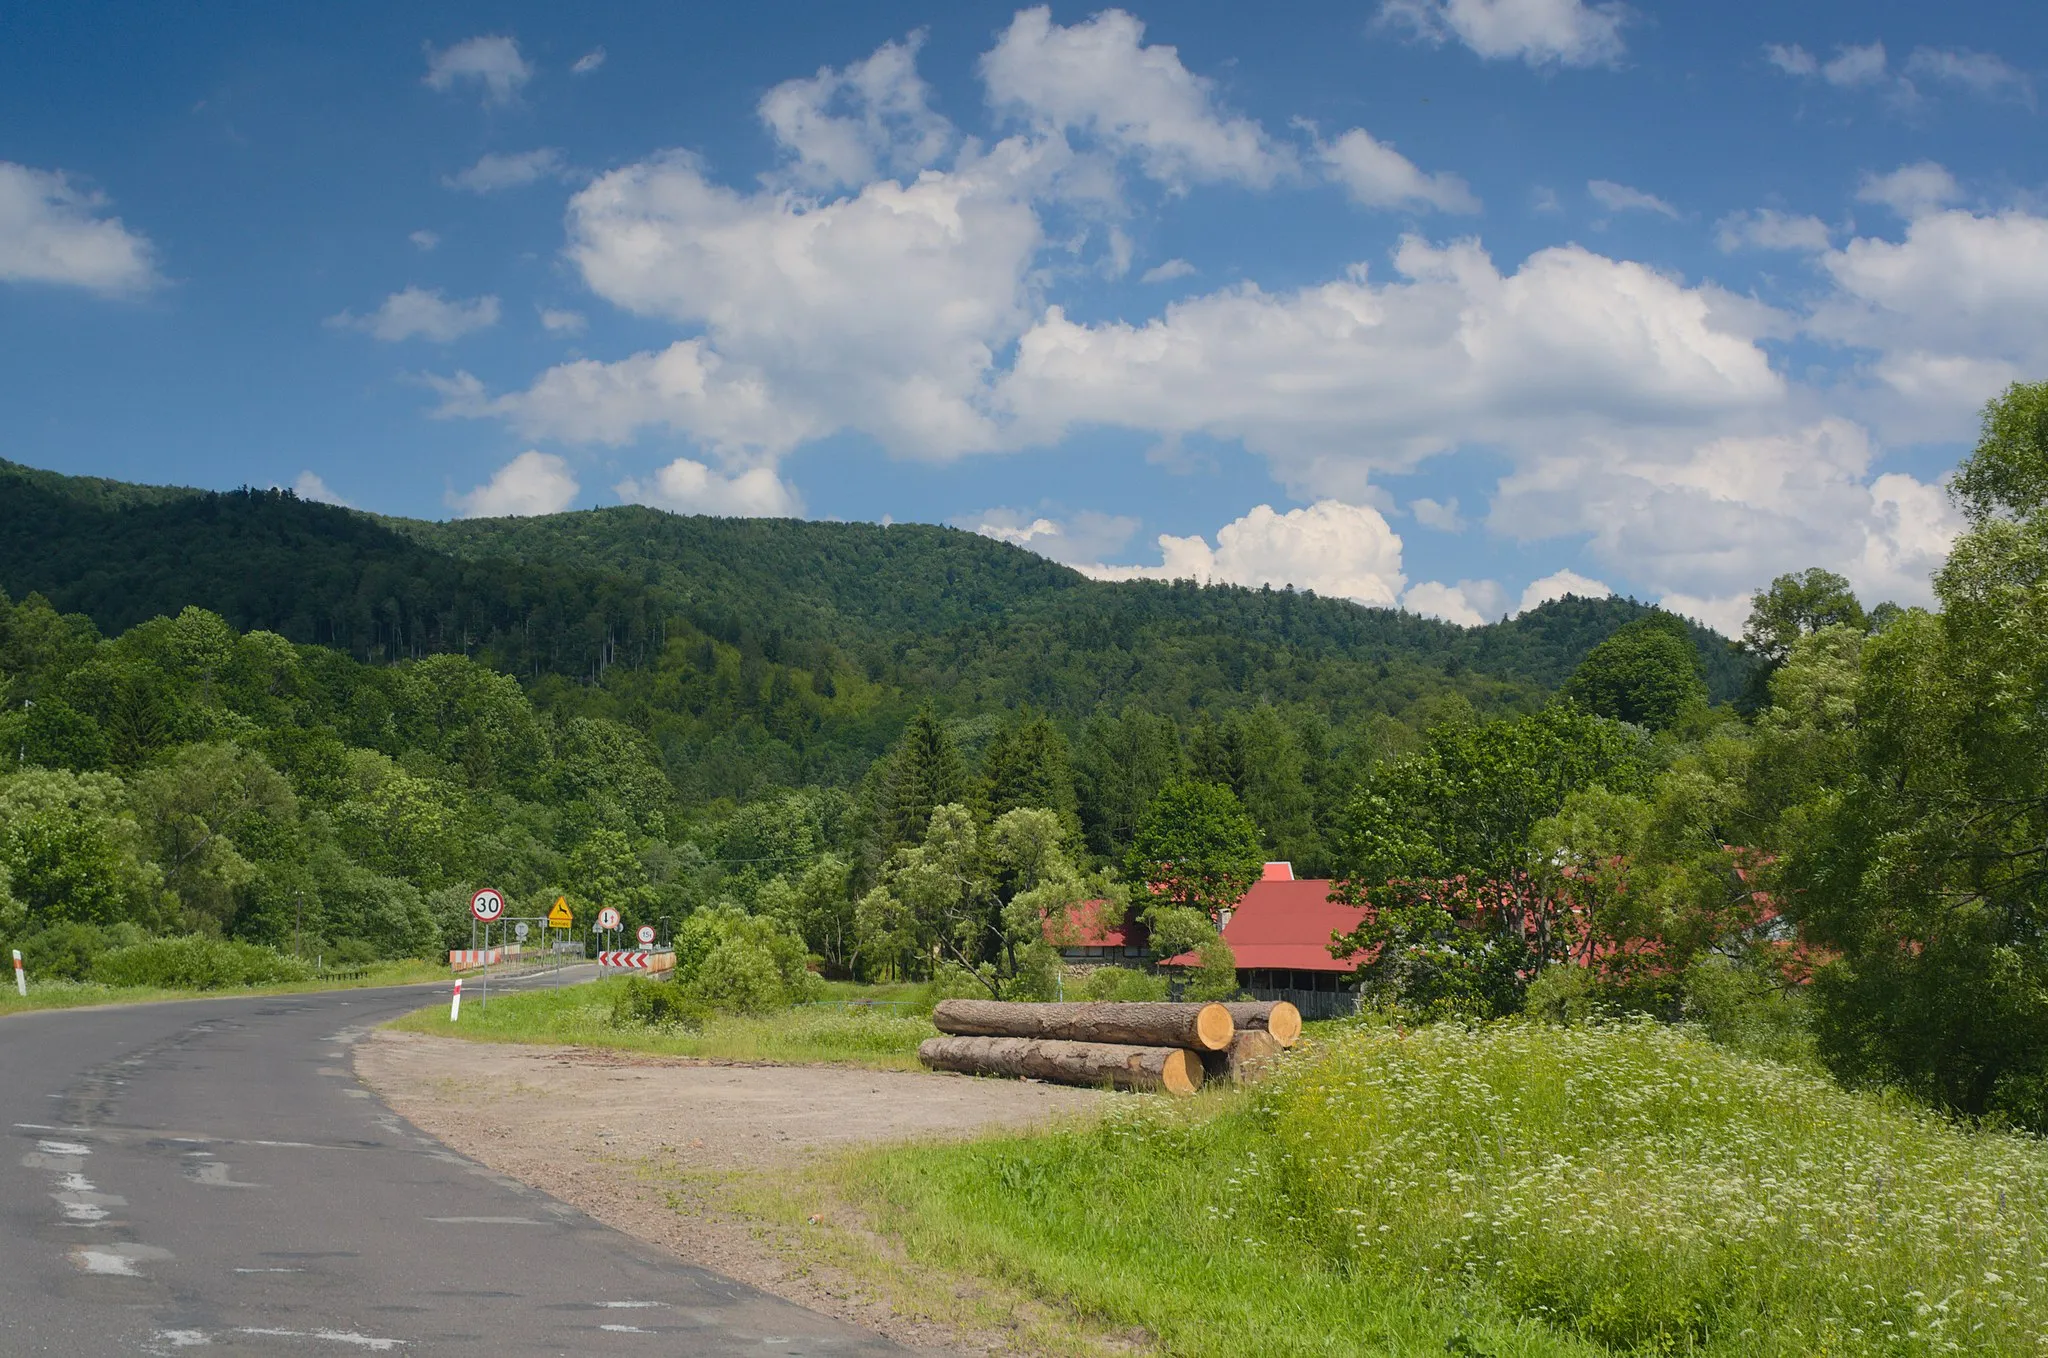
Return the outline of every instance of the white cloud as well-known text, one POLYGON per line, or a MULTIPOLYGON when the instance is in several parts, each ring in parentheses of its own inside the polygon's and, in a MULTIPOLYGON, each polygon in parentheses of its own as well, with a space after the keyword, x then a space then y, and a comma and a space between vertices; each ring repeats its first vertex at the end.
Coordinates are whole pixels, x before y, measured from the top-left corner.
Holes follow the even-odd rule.
POLYGON ((580 486, 561 457, 529 449, 498 469, 487 483, 462 496, 451 496, 448 502, 466 517, 511 517, 545 515, 563 511, 573 503, 580 486))
POLYGON ((1901 216, 1910 219, 1938 209, 1960 197, 1960 189, 1952 175, 1946 168, 1931 160, 1900 167, 1885 175, 1866 175, 1857 193, 1858 201, 1885 205, 1901 216))
POLYGON ((1994 54, 1961 49, 1933 49, 1920 46, 1910 55, 1906 68, 1910 73, 1963 87, 1984 98, 1994 100, 2008 99, 2031 108, 2035 104, 2032 79, 1994 54))
POLYGON ((1800 45, 1765 44, 1764 50, 1767 61, 1781 71, 1789 75, 1800 76, 1815 75, 1820 68, 1816 58, 1800 45))
POLYGON ((1752 605, 1754 590, 1715 597, 1708 597, 1675 592, 1664 594, 1657 602, 1666 611, 1702 624, 1730 639, 1741 637, 1752 605))
POLYGON ((1461 532, 1469 524, 1458 512, 1458 500, 1454 496, 1443 503, 1429 498, 1419 498, 1411 502, 1409 508, 1416 520, 1425 526, 1452 533, 1461 532))
POLYGON ((628 478, 614 488, 625 502, 645 504, 681 513, 737 517, 792 517, 802 514, 801 499, 770 468, 756 467, 727 478, 695 459, 680 458, 658 469, 649 483, 628 478))
POLYGON ((438 233, 425 229, 421 229, 411 232, 408 239, 414 246, 424 252, 433 251, 440 243, 441 239, 438 233))
POLYGON ((349 507, 349 503, 327 485, 321 476, 309 469, 302 470, 291 488, 300 499, 319 503, 349 507))
POLYGON ((500 315, 499 298, 490 295, 466 301, 446 299, 439 290, 426 290, 412 286, 391 295, 372 313, 359 317, 346 311, 327 319, 328 326, 360 330, 381 341, 396 342, 416 337, 447 344, 465 334, 495 325, 500 315))
POLYGON ((1001 507, 953 520, 955 525, 1012 544, 1066 564, 1091 564, 1121 552, 1141 524, 1136 517, 1085 511, 1059 519, 1001 507))
POLYGON ((1621 31, 1629 12, 1620 4, 1587 5, 1581 0, 1385 0, 1380 9, 1379 22, 1407 27, 1422 39, 1439 44, 1452 36, 1485 60, 1518 59, 1533 67, 1558 66, 1579 67, 1616 64, 1624 53, 1621 31))
POLYGON ((447 187, 482 194, 529 185, 544 178, 563 177, 568 169, 561 152, 553 148, 540 148, 531 151, 513 154, 486 153, 473 165, 443 181, 447 187))
POLYGON ((1718 248, 1730 253, 1743 248, 1812 252, 1824 251, 1830 246, 1830 231, 1826 224, 1813 216, 1793 216, 1770 208, 1730 214, 1718 223, 1716 241, 1718 248))
POLYGON ((1602 582, 1567 569, 1560 570, 1532 582, 1526 586, 1514 611, 1518 615, 1538 607, 1545 603, 1571 595, 1595 599, 1608 597, 1614 592, 1602 582))
POLYGON ((1640 440, 1533 460, 1501 481, 1491 510, 1490 525, 1508 536, 1532 538, 1569 532, 1587 534, 1591 550, 1653 592, 1700 598, 1729 598, 1753 590, 1780 572, 1818 563, 1843 572, 1866 596, 1925 601, 1929 573, 1940 564, 1958 523, 1938 488, 1897 473, 1871 477, 1875 453, 1865 429, 1832 415, 1797 429, 1689 440, 1640 440))
POLYGON ((483 87, 486 104, 508 104, 516 98, 519 90, 533 76, 534 68, 522 58, 515 39, 503 36, 480 36, 467 39, 439 52, 427 46, 428 71, 423 83, 436 91, 449 92, 459 83, 473 82, 483 87))
POLYGON ((1147 284, 1165 282, 1192 275, 1198 271, 1188 260, 1174 257, 1146 271, 1141 277, 1140 281, 1147 284))
POLYGON ((570 68, 572 74, 580 76, 591 74, 603 66, 607 58, 606 48, 599 46, 581 56, 570 68))
POLYGON ((1426 174, 1388 144, 1379 142, 1363 129, 1351 129, 1329 144, 1318 145, 1318 154, 1329 177, 1346 188, 1353 200, 1368 209, 1425 206, 1453 213, 1477 213, 1480 203, 1460 177, 1446 172, 1426 174))
POLYGON ((1210 582, 1297 587, 1378 607, 1394 607, 1406 582, 1401 570, 1401 539, 1374 508, 1326 500, 1282 514, 1263 504, 1218 530, 1213 549, 1203 537, 1162 535, 1157 539, 1163 558, 1161 566, 1079 565, 1083 572, 1099 579, 1192 579, 1210 582))
POLYGON ((61 172, 43 171, 0 160, 0 281, 45 283, 80 287, 107 295, 134 294, 159 283, 151 242, 116 219, 101 215, 107 201, 101 196, 78 188, 61 172))
POLYGON ((1044 6, 1019 12, 980 66, 990 100, 998 109, 1018 111, 1038 127, 1085 134, 1117 153, 1133 156, 1148 176, 1177 189, 1196 182, 1235 182, 1264 188, 1293 168, 1287 150, 1273 145, 1258 122, 1220 110, 1211 82, 1187 70, 1172 46, 1142 44, 1144 24, 1123 10, 1109 9, 1069 28, 1053 24, 1044 6))
POLYGON ((539 313, 542 326, 550 333, 574 336, 582 334, 587 326, 587 319, 583 314, 572 310, 543 308, 539 313))
POLYGON ((1778 407, 1787 389, 1755 339, 1786 319, 1706 286, 1690 288, 1654 270, 1569 246, 1540 251, 1506 276, 1473 241, 1436 246, 1410 236, 1394 254, 1395 281, 1375 285, 1360 266, 1348 278, 1277 295, 1249 285, 1175 302, 1150 323, 1076 323, 1055 306, 1021 338, 1013 367, 997 384, 997 402, 1015 416, 1022 441, 1053 442, 1069 427, 1089 423, 1238 440, 1274 461, 1276 473, 1297 493, 1362 498, 1369 472, 1405 469, 1428 456, 1468 442, 1531 450, 1572 443, 1605 430, 1712 426, 1734 413, 1778 407))
POLYGON ((905 176, 936 163, 953 141, 952 127, 928 107, 929 89, 915 70, 915 56, 925 37, 920 30, 901 43, 886 43, 865 59, 841 69, 821 68, 814 77, 786 81, 770 90, 761 100, 757 112, 790 157, 788 172, 794 183, 821 188, 860 185, 882 174, 905 176))
POLYGON ((1402 597, 1401 606, 1406 610, 1464 626, 1480 626, 1498 618, 1503 611, 1504 592, 1497 582, 1489 580, 1460 580, 1455 586, 1433 581, 1419 583, 1409 588, 1402 597))
POLYGON ((1632 211, 1646 211, 1676 219, 1681 215, 1672 205, 1653 194, 1611 181, 1595 179, 1588 182, 1587 187, 1589 193, 1600 205, 1613 212, 1632 211))
POLYGON ((1840 87, 1854 87, 1877 83, 1885 80, 1888 70, 1887 54, 1881 41, 1862 46, 1846 46, 1839 49, 1835 58, 1819 66, 1819 75, 1830 84, 1840 87))

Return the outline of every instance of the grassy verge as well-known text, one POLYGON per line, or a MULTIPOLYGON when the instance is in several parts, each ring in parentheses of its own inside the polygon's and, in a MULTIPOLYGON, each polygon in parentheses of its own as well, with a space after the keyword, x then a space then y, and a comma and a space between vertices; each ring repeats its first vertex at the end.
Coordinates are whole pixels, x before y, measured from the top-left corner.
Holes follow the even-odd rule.
POLYGON ((409 1014, 390 1025, 403 1030, 482 1041, 578 1044, 696 1058, 785 1063, 835 1063, 885 1069, 918 1069, 915 1054, 918 1043, 935 1032, 926 1018, 838 1005, 805 1006, 762 1016, 716 1016, 694 1031, 678 1027, 612 1026, 613 996, 624 980, 614 979, 557 989, 541 987, 492 997, 487 1007, 466 996, 459 1023, 449 1023, 447 1008, 438 1005, 409 1014))
POLYGON ((2048 1310, 2048 1150, 2035 1139, 1962 1129, 1896 1100, 1846 1093, 1809 1074, 1746 1059, 1677 1029, 1357 1029, 1328 1041, 1254 1092, 1206 1094, 1185 1103, 1133 1098, 1102 1122, 1025 1137, 877 1150, 839 1162, 835 1185, 916 1261, 995 1279, 1110 1328, 1143 1327, 1166 1353, 1728 1354, 2037 1354, 2048 1310))
POLYGON ((11 975, 7 977, 4 992, 0 992, 0 1016, 31 1011, 112 1004, 133 1004, 171 1000, 300 993, 392 986, 444 980, 451 975, 444 963, 413 960, 402 960, 376 964, 359 974, 274 985, 224 988, 205 991, 156 987, 116 987, 90 982, 54 981, 30 982, 28 997, 22 998, 14 991, 11 975))

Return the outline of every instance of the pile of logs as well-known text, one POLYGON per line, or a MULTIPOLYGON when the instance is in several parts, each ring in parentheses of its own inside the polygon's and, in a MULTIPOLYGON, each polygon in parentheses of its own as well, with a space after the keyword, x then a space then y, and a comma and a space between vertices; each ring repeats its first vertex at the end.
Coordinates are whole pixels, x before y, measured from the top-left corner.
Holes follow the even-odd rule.
POLYGON ((926 1040, 919 1048, 920 1062, 935 1070, 1036 1079, 1059 1083, 1191 1094, 1209 1078, 1244 1083, 1256 1078, 1300 1038, 1301 1020, 1297 1007, 1284 1001, 1227 1004, 1144 1002, 1028 1003, 949 999, 936 1006, 932 1021, 944 1036, 926 1040))

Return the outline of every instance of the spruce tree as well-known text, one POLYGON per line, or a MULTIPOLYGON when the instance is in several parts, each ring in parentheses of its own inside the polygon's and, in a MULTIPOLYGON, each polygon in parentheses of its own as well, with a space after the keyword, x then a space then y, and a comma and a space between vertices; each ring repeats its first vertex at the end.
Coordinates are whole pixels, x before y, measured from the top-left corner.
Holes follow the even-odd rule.
POLYGON ((884 818, 888 837, 885 852, 922 842, 935 807, 964 800, 968 792, 968 782, 959 753, 929 703, 913 716, 890 756, 887 814, 884 818))

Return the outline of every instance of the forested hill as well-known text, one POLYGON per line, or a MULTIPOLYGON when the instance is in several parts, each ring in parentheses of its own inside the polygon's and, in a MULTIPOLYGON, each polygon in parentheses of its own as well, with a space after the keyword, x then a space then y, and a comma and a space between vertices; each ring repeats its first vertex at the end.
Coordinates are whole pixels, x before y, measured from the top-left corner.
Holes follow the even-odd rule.
MULTIPOLYGON (((546 706, 631 721, 658 741, 685 791, 744 797, 757 784, 854 778, 922 701, 959 720, 1031 706, 1074 728, 1099 711, 1144 708, 1183 723, 1266 705, 1313 714, 1336 731, 1387 718, 1412 726, 1454 693, 1484 712, 1529 708, 1557 687, 1589 649, 1647 609, 1631 600, 1561 600, 1504 623, 1474 629, 1285 590, 1142 582, 1105 583, 981 535, 940 527, 684 517, 638 507, 444 524, 380 518, 271 491, 199 492, 67 477, 0 462, 0 588, 17 599, 39 591, 62 611, 85 613, 107 635, 192 604, 219 613, 238 629, 263 629, 381 663, 458 651, 522 678, 546 706)), ((1693 629, 1712 694, 1732 699, 1746 683, 1746 664, 1714 633, 1693 629)))

